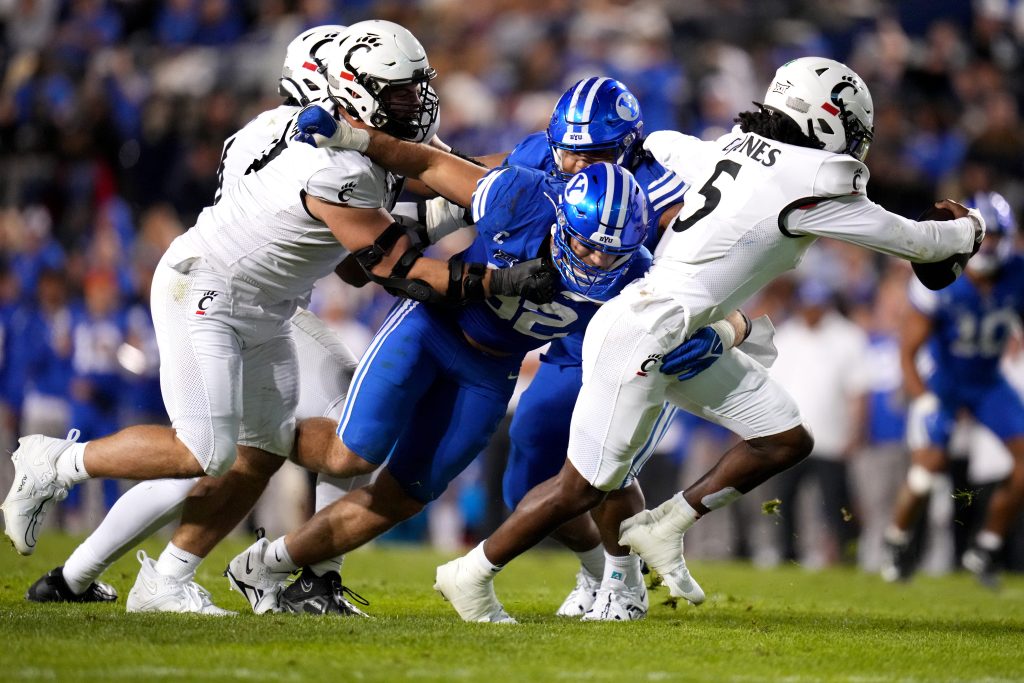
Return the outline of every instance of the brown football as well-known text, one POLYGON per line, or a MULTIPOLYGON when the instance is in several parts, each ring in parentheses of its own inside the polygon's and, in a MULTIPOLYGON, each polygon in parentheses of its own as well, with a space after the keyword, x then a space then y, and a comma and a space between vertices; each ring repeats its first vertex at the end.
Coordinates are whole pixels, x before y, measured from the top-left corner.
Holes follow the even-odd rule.
MULTIPOLYGON (((953 283, 962 273, 971 254, 967 253, 953 255, 940 261, 929 263, 912 263, 913 270, 919 281, 929 289, 934 290, 942 289, 953 283)), ((927 220, 942 221, 954 220, 954 214, 949 209, 939 208, 932 205, 919 216, 918 220, 923 221, 927 220)))

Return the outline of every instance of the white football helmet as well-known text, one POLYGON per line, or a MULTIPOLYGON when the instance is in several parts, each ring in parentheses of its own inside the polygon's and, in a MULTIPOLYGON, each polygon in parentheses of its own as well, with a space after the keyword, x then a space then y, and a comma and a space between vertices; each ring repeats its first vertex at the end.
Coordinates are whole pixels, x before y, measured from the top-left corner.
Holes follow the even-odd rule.
POLYGON ((370 20, 351 25, 326 53, 326 67, 329 95, 334 102, 360 121, 402 139, 418 142, 430 140, 436 132, 439 124, 438 98, 428 82, 436 76, 421 44, 406 28, 392 22, 380 20, 370 20))
POLYGON ((778 69, 764 99, 764 106, 783 114, 794 120, 807 135, 824 143, 824 150, 848 154, 862 161, 866 158, 873 135, 873 103, 869 90, 858 75, 847 66, 834 60, 817 57, 805 57, 788 62, 778 69))
POLYGON ((295 99, 301 106, 328 99, 326 78, 321 71, 318 53, 342 34, 346 27, 342 25, 322 25, 307 30, 294 39, 288 46, 279 83, 279 93, 282 97, 295 99))

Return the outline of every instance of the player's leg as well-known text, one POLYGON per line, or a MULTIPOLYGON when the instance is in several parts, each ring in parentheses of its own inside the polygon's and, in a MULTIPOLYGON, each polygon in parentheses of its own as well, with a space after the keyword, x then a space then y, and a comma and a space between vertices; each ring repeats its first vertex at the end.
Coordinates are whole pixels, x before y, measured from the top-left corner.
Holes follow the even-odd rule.
POLYGON ((1013 458, 1013 467, 1008 477, 995 489, 989 502, 985 523, 962 558, 963 566, 976 575, 983 584, 992 587, 998 586, 998 556, 1002 550, 1006 537, 1012 530, 1024 502, 1024 404, 1015 390, 1006 381, 1001 381, 992 390, 987 392, 972 409, 978 420, 996 434, 1004 443, 1013 458))
MULTIPOLYGON (((564 461, 568 446, 571 415, 582 381, 582 368, 577 365, 559 365, 542 361, 529 387, 519 399, 510 427, 510 451, 503 479, 503 496, 508 509, 514 509, 532 487, 556 475, 564 461)), ((550 535, 574 552, 581 561, 575 586, 556 611, 556 615, 580 618, 592 606, 604 574, 605 554, 597 527, 590 515, 585 514, 565 523, 550 535)))
POLYGON ((690 380, 669 385, 666 393, 668 400, 681 408, 731 430, 745 440, 726 452, 713 467, 696 482, 655 509, 643 512, 624 522, 621 528, 620 542, 627 544, 663 577, 672 595, 700 603, 705 594, 689 575, 681 555, 683 534, 704 514, 727 505, 773 476, 801 461, 810 453, 814 441, 802 426, 797 405, 784 389, 770 378, 766 370, 737 349, 732 349, 706 371, 690 380))
POLYGON ((102 573, 133 547, 159 529, 178 518, 185 499, 198 479, 161 479, 140 483, 120 497, 93 533, 74 550, 63 566, 50 571, 31 586, 26 594, 26 599, 38 602, 89 602, 116 599, 116 591, 108 584, 97 581, 102 573))
POLYGON ((240 343, 230 323, 231 305, 224 277, 198 269, 182 274, 162 263, 154 275, 151 304, 161 357, 161 390, 173 426, 133 426, 111 436, 79 444, 74 431, 64 440, 35 435, 23 438, 15 454, 16 482, 3 505, 7 534, 21 554, 34 552, 37 531, 52 504, 64 498, 71 487, 87 478, 112 477, 129 479, 184 478, 225 472, 234 459, 240 404, 240 343), (197 303, 211 292, 218 293, 202 311, 197 303))
POLYGON ((911 452, 911 465, 896 497, 891 520, 883 535, 884 547, 880 573, 883 579, 890 582, 910 580, 915 568, 910 545, 912 529, 923 512, 937 476, 948 469, 948 457, 945 449, 951 435, 956 420, 955 411, 937 401, 916 401, 911 403, 907 418, 907 442, 911 452))
POLYGON ((438 568, 438 585, 464 620, 476 620, 476 615, 502 609, 494 595, 492 579, 502 566, 533 546, 565 522, 597 506, 609 491, 618 488, 627 476, 633 457, 648 439, 662 407, 667 378, 640 371, 641 364, 650 356, 663 354, 665 349, 634 320, 628 305, 617 299, 602 307, 588 326, 584 349, 584 382, 572 417, 569 456, 556 476, 533 488, 523 499, 509 518, 485 541, 467 555, 438 568))
POLYGON ((198 611, 205 614, 221 613, 193 581, 199 563, 249 512, 273 475, 292 450, 295 430, 294 412, 298 397, 298 369, 288 321, 266 316, 256 320, 245 320, 251 340, 242 351, 242 387, 241 425, 236 435, 238 457, 223 476, 202 478, 185 502, 179 527, 157 560, 143 559, 139 576, 128 597, 127 611, 198 611), (197 591, 203 599, 197 603, 192 597, 197 591))

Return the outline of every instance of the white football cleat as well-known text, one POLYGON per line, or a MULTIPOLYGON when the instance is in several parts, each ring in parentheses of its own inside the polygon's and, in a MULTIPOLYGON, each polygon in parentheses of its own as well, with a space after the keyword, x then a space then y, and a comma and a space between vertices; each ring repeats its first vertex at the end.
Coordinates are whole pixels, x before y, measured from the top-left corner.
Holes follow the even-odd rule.
POLYGON ((270 541, 264 537, 260 537, 255 543, 232 560, 225 571, 225 575, 229 580, 232 588, 245 597, 256 614, 263 614, 269 612, 282 612, 281 595, 285 587, 285 582, 292 572, 270 570, 264 560, 270 541))
POLYGON ((580 618, 593 606, 601 585, 601 579, 593 576, 582 567, 576 574, 576 586, 566 598, 556 612, 556 616, 580 618))
POLYGON ((643 619, 647 615, 649 604, 646 586, 642 583, 637 587, 601 588, 598 592, 593 606, 582 616, 582 621, 622 621, 643 619))
POLYGON ((463 620, 469 622, 505 623, 510 624, 518 623, 505 610, 496 597, 493 584, 493 577, 479 577, 467 569, 467 563, 473 561, 469 557, 463 556, 438 567, 434 587, 445 600, 449 601, 463 620))
POLYGON ((683 534, 677 531, 669 518, 672 514, 672 500, 652 510, 645 510, 624 521, 621 525, 619 543, 628 546, 644 560, 648 566, 659 573, 673 597, 682 597, 697 606, 706 600, 704 592, 690 574, 683 558, 683 534))
POLYGON ((15 467, 11 489, 0 508, 4 512, 5 532, 19 554, 30 555, 35 551, 39 529, 52 506, 67 497, 69 489, 57 480, 56 459, 76 441, 80 433, 76 428, 69 432, 67 439, 59 439, 38 435, 25 436, 19 439, 20 446, 11 457, 15 467))
POLYGON ((144 551, 139 550, 137 555, 141 568, 135 583, 128 595, 126 606, 126 612, 158 612, 191 613, 215 616, 235 615, 236 613, 216 606, 207 590, 192 580, 183 580, 161 574, 156 568, 155 562, 144 551))

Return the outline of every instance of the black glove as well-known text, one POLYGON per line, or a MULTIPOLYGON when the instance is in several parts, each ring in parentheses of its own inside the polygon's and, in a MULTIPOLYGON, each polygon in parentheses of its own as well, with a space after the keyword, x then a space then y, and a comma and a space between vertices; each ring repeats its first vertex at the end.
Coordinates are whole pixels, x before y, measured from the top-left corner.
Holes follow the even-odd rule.
POLYGON ((560 288, 560 278, 557 270, 542 258, 538 258, 517 264, 510 267, 492 270, 489 288, 490 295, 519 296, 538 304, 552 303, 560 288))

